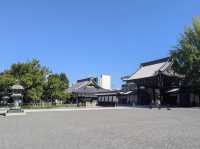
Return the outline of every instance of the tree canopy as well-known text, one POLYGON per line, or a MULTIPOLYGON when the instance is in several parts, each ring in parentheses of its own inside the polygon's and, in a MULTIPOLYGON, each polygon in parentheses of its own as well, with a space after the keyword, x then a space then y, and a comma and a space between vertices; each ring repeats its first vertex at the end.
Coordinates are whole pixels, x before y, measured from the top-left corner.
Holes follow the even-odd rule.
POLYGON ((68 86, 69 82, 67 77, 66 74, 62 73, 60 75, 56 75, 50 74, 51 72, 45 67, 40 65, 39 61, 35 59, 32 60, 24 63, 17 63, 12 65, 11 68, 3 72, 0 76, 0 88, 1 96, 7 94, 9 87, 17 83, 21 84, 24 88, 24 100, 28 102, 33 101, 40 100, 45 94, 45 89, 49 90, 48 91, 48 95, 51 95, 51 98, 60 98, 61 94, 63 99, 64 97, 64 92, 62 93, 60 92, 69 87, 68 86))
POLYGON ((48 79, 45 89, 45 98, 53 100, 54 99, 64 100, 64 99, 68 98, 67 92, 66 94, 65 91, 68 87, 69 86, 69 82, 68 79, 64 73, 59 74, 61 75, 55 74, 53 74, 48 77, 48 79))
POLYGON ((15 84, 15 79, 10 73, 6 72, 4 74, 3 72, 0 76, 0 96, 3 96, 8 94, 9 90, 10 87, 15 84))
POLYGON ((200 20, 199 18, 195 18, 193 21, 193 25, 185 29, 184 33, 182 34, 180 38, 177 47, 176 46, 175 50, 171 51, 171 56, 173 60, 174 64, 173 65, 174 70, 178 73, 184 75, 185 79, 184 80, 184 85, 191 88, 193 92, 200 94, 200 20))
POLYGON ((70 87, 69 86, 69 82, 68 78, 65 73, 60 73, 59 78, 60 76, 60 80, 64 83, 66 88, 70 87))

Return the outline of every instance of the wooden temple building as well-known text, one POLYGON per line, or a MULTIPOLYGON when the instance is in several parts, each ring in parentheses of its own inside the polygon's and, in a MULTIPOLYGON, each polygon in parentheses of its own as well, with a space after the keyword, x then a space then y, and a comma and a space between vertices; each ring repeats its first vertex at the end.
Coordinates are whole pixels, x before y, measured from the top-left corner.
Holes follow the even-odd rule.
POLYGON ((162 105, 173 106, 200 106, 200 101, 199 96, 193 94, 186 88, 182 87, 182 82, 183 76, 178 75, 172 70, 172 66, 173 62, 168 57, 166 58, 160 59, 148 62, 142 63, 137 71, 131 75, 122 78, 125 84, 123 85, 121 90, 109 92, 103 92, 97 94, 98 98, 98 105, 118 105, 120 104, 125 105, 148 105, 155 104, 156 100, 160 100, 162 105))
POLYGON ((97 96, 96 94, 100 92, 105 92, 110 91, 105 89, 104 89, 98 85, 98 79, 94 77, 91 77, 83 79, 77 81, 77 82, 65 91, 72 94, 71 101, 73 103, 74 103, 85 106, 95 106, 97 102, 97 96))

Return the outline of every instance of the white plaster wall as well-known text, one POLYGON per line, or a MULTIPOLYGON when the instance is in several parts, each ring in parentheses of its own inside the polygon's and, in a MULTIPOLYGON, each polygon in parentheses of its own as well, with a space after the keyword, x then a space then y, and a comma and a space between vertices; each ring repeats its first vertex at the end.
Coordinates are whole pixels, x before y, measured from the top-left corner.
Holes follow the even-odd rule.
POLYGON ((101 75, 100 81, 100 85, 102 88, 111 90, 111 76, 107 75, 101 75))

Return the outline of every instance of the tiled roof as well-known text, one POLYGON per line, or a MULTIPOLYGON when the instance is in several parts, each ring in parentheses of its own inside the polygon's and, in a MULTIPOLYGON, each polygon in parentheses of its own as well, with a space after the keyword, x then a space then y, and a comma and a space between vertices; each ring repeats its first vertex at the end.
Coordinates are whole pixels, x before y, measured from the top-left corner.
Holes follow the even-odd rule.
POLYGON ((169 66, 171 68, 172 62, 168 60, 170 59, 164 58, 166 59, 162 59, 158 60, 145 63, 141 64, 140 68, 127 80, 134 80, 139 79, 152 77, 157 75, 159 73, 157 72, 161 72, 167 75, 173 71, 170 68, 170 72, 169 70, 169 66), (169 72, 167 72, 168 69, 169 72))
POLYGON ((81 81, 83 82, 78 82, 68 89, 67 90, 68 93, 73 93, 88 94, 92 94, 100 92, 107 91, 107 90, 102 88, 97 84, 93 81, 81 81))
POLYGON ((96 95, 99 96, 104 96, 108 95, 106 96, 115 95, 123 95, 136 94, 137 90, 136 89, 134 90, 126 91, 120 90, 110 91, 97 93, 96 95))

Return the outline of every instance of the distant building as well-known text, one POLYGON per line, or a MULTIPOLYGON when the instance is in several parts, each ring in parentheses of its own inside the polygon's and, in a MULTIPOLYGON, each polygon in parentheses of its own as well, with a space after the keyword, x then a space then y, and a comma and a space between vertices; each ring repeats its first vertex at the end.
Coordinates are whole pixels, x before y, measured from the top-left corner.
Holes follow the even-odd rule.
POLYGON ((171 106, 200 106, 200 99, 198 95, 192 94, 190 88, 186 87, 182 84, 183 76, 177 74, 173 71, 172 66, 173 62, 168 57, 166 58, 160 59, 148 62, 142 63, 136 72, 130 76, 122 77, 124 83, 121 90, 115 91, 111 91, 102 93, 98 93, 98 105, 116 105, 120 104, 133 105, 148 105, 155 104, 157 100, 160 100, 162 105, 171 106))
POLYGON ((135 90, 137 86, 136 85, 134 82, 128 83, 124 80, 126 80, 130 78, 130 76, 125 76, 120 79, 124 82, 123 83, 121 87, 122 92, 123 91, 126 91, 135 90))
POLYGON ((103 75, 105 74, 101 75, 99 83, 102 88, 109 90, 111 90, 111 76, 109 75, 103 75))
POLYGON ((128 85, 132 83, 136 83, 136 94, 135 98, 131 99, 135 104, 140 105, 149 105, 156 102, 158 99, 162 101, 162 104, 167 105, 176 105, 176 101, 179 100, 177 95, 171 97, 171 93, 170 95, 169 92, 175 89, 179 88, 179 82, 181 81, 181 77, 172 70, 172 62, 168 57, 166 58, 160 59, 143 63, 140 65, 139 69, 128 78, 125 78, 123 81, 128 85))
POLYGON ((96 105, 97 98, 96 94, 100 92, 104 92, 108 90, 102 88, 102 87, 98 85, 98 79, 94 77, 90 77, 88 78, 87 78, 79 80, 69 88, 65 91, 68 93, 70 93, 74 96, 71 97, 71 102, 87 106, 88 105, 96 105))
MULTIPOLYGON (((136 95, 136 87, 137 87, 135 83, 128 83, 124 82, 124 84, 123 84, 121 89, 119 90, 109 90, 105 92, 100 92, 96 94, 98 97, 98 105, 103 106, 109 106, 126 105, 132 105, 132 103, 131 99, 134 99, 136 95)), ((131 76, 125 76, 127 77, 123 77, 120 79, 125 80, 123 79, 127 79, 131 76)))
POLYGON ((82 79, 76 81, 79 83, 80 82, 91 81, 96 82, 94 83, 98 84, 98 78, 96 77, 89 77, 87 78, 82 79))

